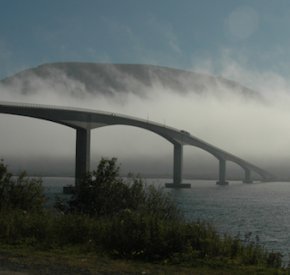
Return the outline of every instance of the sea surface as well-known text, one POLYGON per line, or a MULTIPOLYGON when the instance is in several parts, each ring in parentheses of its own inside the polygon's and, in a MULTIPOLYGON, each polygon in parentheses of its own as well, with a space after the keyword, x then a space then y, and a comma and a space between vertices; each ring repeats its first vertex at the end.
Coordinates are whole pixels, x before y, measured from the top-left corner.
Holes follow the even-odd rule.
MULTIPOLYGON (((188 220, 205 220, 213 223, 220 233, 230 233, 233 237, 238 235, 243 239, 246 234, 250 233, 253 240, 258 236, 261 244, 265 246, 268 250, 281 252, 284 256, 284 262, 288 262, 290 251, 290 182, 260 182, 249 184, 245 184, 238 181, 233 181, 225 186, 216 185, 215 181, 201 180, 185 180, 184 182, 191 183, 191 189, 166 189, 172 196, 184 213, 188 220)), ((74 183, 74 178, 50 178, 43 178, 43 182, 46 194, 52 199, 58 194, 62 193, 62 187, 74 183)), ((172 182, 168 179, 146 179, 147 184, 151 184, 163 186, 165 182, 172 182)))

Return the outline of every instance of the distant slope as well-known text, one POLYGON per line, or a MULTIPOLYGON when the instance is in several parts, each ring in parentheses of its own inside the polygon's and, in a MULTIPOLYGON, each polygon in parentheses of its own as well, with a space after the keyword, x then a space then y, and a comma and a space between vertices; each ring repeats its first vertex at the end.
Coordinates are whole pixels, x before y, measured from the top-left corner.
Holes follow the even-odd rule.
POLYGON ((28 69, 6 78, 0 81, 1 84, 8 88, 13 88, 14 91, 24 94, 34 93, 43 87, 47 89, 56 89, 65 88, 70 89, 72 95, 76 96, 79 90, 94 94, 101 94, 109 96, 119 92, 123 93, 130 92, 142 96, 146 96, 146 89, 156 86, 182 93, 192 92, 199 93, 205 93, 208 91, 219 91, 224 89, 228 89, 233 93, 237 93, 247 98, 260 98, 259 94, 233 81, 204 74, 158 66, 131 64, 108 64, 92 63, 67 62, 63 63, 56 63, 44 64, 34 68, 28 69))

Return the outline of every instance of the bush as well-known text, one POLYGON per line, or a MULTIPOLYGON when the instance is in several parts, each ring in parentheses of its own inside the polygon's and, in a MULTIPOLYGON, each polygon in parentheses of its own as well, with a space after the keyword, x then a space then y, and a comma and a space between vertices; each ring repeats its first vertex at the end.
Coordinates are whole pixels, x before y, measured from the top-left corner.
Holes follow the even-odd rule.
POLYGON ((4 210, 0 211, 0 242, 8 244, 24 244, 35 245, 40 243, 51 242, 51 237, 50 230, 52 221, 50 217, 47 213, 32 212, 28 212, 16 209, 12 210, 4 210))
MULTIPOLYGON (((146 187, 142 180, 137 178, 131 178, 130 180, 126 181, 119 177, 119 168, 116 163, 116 158, 109 159, 111 160, 103 159, 101 160, 96 170, 89 173, 83 178, 78 186, 76 186, 72 199, 68 203, 68 207, 65 211, 72 213, 79 213, 86 214, 97 217, 106 216, 112 216, 126 209, 145 213, 159 217, 163 219, 177 219, 181 218, 181 214, 172 199, 161 190, 151 186, 146 187)), ((64 210, 63 205, 57 201, 57 205, 62 206, 62 210, 64 210)))
POLYGON ((4 164, 2 160, 0 163, 0 210, 5 209, 18 209, 26 211, 42 211, 44 206, 45 198, 43 191, 42 183, 41 179, 29 178, 27 177, 25 172, 22 172, 19 177, 13 178, 12 174, 8 170, 4 164))

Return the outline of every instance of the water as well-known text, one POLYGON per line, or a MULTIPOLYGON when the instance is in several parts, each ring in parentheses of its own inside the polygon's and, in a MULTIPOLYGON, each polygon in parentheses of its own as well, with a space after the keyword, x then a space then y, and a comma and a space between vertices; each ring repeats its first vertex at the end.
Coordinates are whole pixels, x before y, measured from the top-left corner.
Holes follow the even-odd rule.
MULTIPOLYGON (((287 261, 290 250, 290 182, 273 182, 246 184, 237 181, 225 186, 216 185, 214 181, 188 180, 192 185, 192 189, 182 189, 178 190, 172 189, 166 189, 173 197, 184 212, 187 219, 192 220, 196 220, 200 219, 212 222, 221 233, 226 232, 234 236, 240 234, 241 238, 247 233, 251 232, 254 240, 258 234, 261 244, 270 250, 283 252, 284 257, 287 261)), ((69 184, 73 184, 74 180, 71 178, 44 178, 44 184, 48 197, 54 198, 54 194, 62 192, 62 187, 69 184)), ((153 183, 157 185, 162 185, 166 182, 170 182, 172 180, 160 179, 148 179, 146 183, 153 183)))

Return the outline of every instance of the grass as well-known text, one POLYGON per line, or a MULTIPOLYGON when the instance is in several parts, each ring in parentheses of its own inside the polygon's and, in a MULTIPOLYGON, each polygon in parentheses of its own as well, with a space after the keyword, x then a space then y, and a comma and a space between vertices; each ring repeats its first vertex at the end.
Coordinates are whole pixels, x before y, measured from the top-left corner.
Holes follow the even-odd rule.
POLYGON ((125 210, 111 217, 93 217, 77 213, 73 214, 59 214, 50 212, 34 213, 25 212, 18 210, 2 210, 0 214, 0 244, 5 245, 25 246, 45 250, 74 246, 79 247, 80 251, 98 253, 102 252, 113 257, 136 260, 165 262, 175 264, 183 263, 192 265, 197 262, 210 260, 223 263, 235 263, 247 265, 257 265, 273 267, 279 267, 281 263, 281 255, 277 253, 268 253, 256 240, 252 240, 249 236, 244 240, 226 235, 220 236, 212 225, 204 222, 191 222, 163 219, 157 216, 140 213, 135 211, 125 210))
POLYGON ((53 271, 54 273, 61 272, 65 274, 132 274, 202 274, 206 275, 213 274, 217 275, 222 274, 274 274, 289 274, 287 270, 268 268, 257 266, 246 266, 232 262, 231 264, 218 261, 207 260, 205 261, 199 261, 193 266, 182 264, 174 264, 155 262, 147 262, 134 260, 114 259, 106 255, 93 253, 83 253, 79 247, 67 247, 63 249, 54 249, 46 251, 33 248, 17 246, 0 246, 0 262, 5 264, 10 268, 14 266, 15 270, 20 266, 23 271, 35 274, 40 271, 44 274, 49 274, 53 271))

